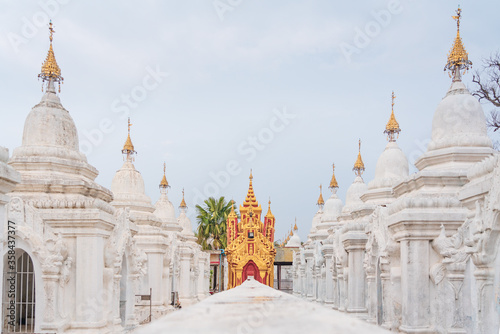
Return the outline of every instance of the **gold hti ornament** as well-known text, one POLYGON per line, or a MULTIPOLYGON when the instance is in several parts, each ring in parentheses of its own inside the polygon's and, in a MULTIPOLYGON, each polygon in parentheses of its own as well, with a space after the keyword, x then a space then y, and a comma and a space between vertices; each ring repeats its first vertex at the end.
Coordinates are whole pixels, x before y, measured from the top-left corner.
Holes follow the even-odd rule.
POLYGON ((331 181, 330 180, 329 188, 333 191, 339 187, 336 179, 334 171, 335 171, 335 164, 332 164, 332 169, 333 169, 331 181))
POLYGON ((358 156, 353 168, 353 170, 357 176, 361 177, 365 169, 362 159, 360 151, 361 144, 361 140, 359 138, 359 147, 358 156))
MULTIPOLYGON (((53 84, 57 82, 59 86, 59 93, 60 91, 60 85, 63 83, 64 79, 61 75, 61 70, 58 65, 55 57, 52 44, 53 40, 53 35, 55 31, 53 28, 52 22, 50 20, 49 27, 49 34, 50 44, 48 53, 46 59, 42 65, 41 72, 38 76, 39 79, 42 79, 42 83, 47 82, 46 90, 48 90, 53 84)), ((43 83, 42 85, 42 92, 43 90, 43 83)))
POLYGON ((397 121, 394 114, 394 101, 396 97, 394 94, 394 91, 392 91, 391 115, 386 127, 384 133, 387 134, 387 138, 389 142, 395 142, 401 130, 397 121))
MULTIPOLYGON (((163 176, 159 186, 160 189, 164 189, 165 190, 168 188, 170 188, 169 184, 166 178, 166 164, 164 161, 163 168, 163 176)), ((183 202, 184 200, 184 189, 183 191, 183 202)), ((132 151, 133 149, 133 144, 132 146, 132 151)))
POLYGON ((457 21, 457 34, 453 45, 448 55, 447 63, 444 68, 445 71, 448 70, 450 71, 450 77, 452 77, 454 81, 461 81, 461 70, 463 70, 463 75, 472 66, 472 62, 468 58, 468 54, 465 49, 460 36, 460 28, 461 10, 459 6, 455 14, 452 18, 457 21))
POLYGON ((122 150, 122 153, 126 155, 127 161, 130 160, 131 160, 131 156, 137 152, 134 150, 134 146, 132 143, 130 135, 130 129, 132 125, 132 124, 130 121, 130 116, 128 119, 128 135, 125 143, 122 150))
POLYGON ((319 186, 320 190, 320 194, 319 197, 317 201, 317 205, 318 205, 320 209, 322 209, 325 202, 324 201, 322 194, 322 185, 319 186))

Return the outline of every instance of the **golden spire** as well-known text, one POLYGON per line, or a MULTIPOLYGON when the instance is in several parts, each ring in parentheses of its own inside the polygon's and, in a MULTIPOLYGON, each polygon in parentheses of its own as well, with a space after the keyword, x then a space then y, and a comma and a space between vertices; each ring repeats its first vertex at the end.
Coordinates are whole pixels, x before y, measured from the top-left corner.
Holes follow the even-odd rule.
MULTIPOLYGON (((164 171, 162 179, 159 186, 161 190, 162 189, 170 188, 170 187, 166 178, 166 164, 164 161, 163 171, 164 171)), ((183 203, 184 201, 184 189, 183 191, 183 203)), ((132 148, 133 150, 133 145, 132 148)), ((181 204, 182 206, 182 203, 181 204)))
POLYGON ((360 151, 361 144, 361 140, 359 140, 359 150, 357 159, 354 165, 353 170, 357 176, 361 176, 365 169, 362 159, 360 151))
POLYGON ((387 138, 389 142, 395 142, 397 138, 396 137, 396 133, 398 137, 401 130, 397 121, 394 114, 394 101, 396 97, 394 94, 394 91, 392 91, 391 115, 389 120, 386 126, 386 131, 385 129, 384 133, 387 134, 387 138))
POLYGON ((324 200, 322 194, 322 185, 319 186, 320 190, 320 194, 319 197, 317 201, 317 205, 319 206, 323 206, 324 204, 324 200))
POLYGON ((335 171, 335 166, 336 165, 332 164, 333 171, 332 176, 330 183, 329 188, 333 190, 334 188, 338 188, 339 187, 336 179, 334 171, 335 171))
POLYGON ((292 229, 289 233, 289 236, 293 236, 293 234, 292 229))
POLYGON ((297 231, 298 229, 296 222, 297 219, 295 217, 295 224, 293 228, 293 230, 297 231))
POLYGON ((457 21, 457 34, 453 45, 448 55, 447 63, 446 64, 444 70, 449 70, 451 73, 450 77, 454 76, 453 77, 453 81, 461 81, 461 75, 460 71, 464 69, 463 74, 471 67, 472 63, 468 58, 468 54, 465 49, 460 36, 460 27, 461 9, 459 6, 456 12, 457 15, 452 16, 453 19, 457 21))
POLYGON ((243 204, 243 206, 258 206, 258 202, 257 201, 254 193, 252 181, 253 179, 252 170, 250 171, 249 182, 249 186, 248 190, 247 195, 243 204))
MULTIPOLYGON (((51 20, 49 23, 49 35, 50 45, 48 53, 46 59, 42 65, 41 72, 38 76, 39 80, 41 78, 43 82, 47 81, 47 90, 51 83, 57 82, 59 85, 59 93, 60 91, 60 84, 63 83, 63 78, 61 75, 61 70, 58 65, 55 57, 52 44, 53 38, 53 34, 55 31, 53 27, 51 20)), ((43 92, 43 85, 42 90, 43 92)))
POLYGON ((234 209, 234 205, 235 201, 233 200, 231 200, 231 210, 228 216, 228 218, 236 218, 237 216, 234 209))
POLYGON ((270 204, 271 206, 271 201, 269 198, 268 205, 268 211, 266 215, 266 217, 270 217, 268 218, 274 217, 274 216, 271 211, 270 204))
POLYGON ((128 119, 128 136, 122 150, 122 153, 127 155, 127 158, 136 153, 130 137, 130 129, 132 125, 130 121, 130 116, 128 119))
POLYGON ((184 189, 183 187, 182 194, 182 200, 179 207, 182 209, 187 209, 187 207, 184 197, 185 193, 184 195, 184 189))

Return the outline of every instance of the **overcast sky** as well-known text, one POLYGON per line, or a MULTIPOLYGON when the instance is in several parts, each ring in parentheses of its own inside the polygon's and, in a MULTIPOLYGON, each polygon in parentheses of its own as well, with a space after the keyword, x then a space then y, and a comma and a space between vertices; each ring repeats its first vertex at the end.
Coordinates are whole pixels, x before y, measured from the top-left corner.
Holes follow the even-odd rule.
MULTIPOLYGON (((276 239, 282 238, 296 219, 303 242, 311 226, 321 183, 324 187, 323 196, 327 199, 331 192, 327 188, 331 175, 331 163, 335 163, 340 197, 344 200, 346 190, 355 178, 352 170, 357 154, 359 137, 363 142, 361 150, 366 169, 364 182, 372 181, 377 159, 387 143, 383 132, 390 115, 391 91, 396 95, 395 114, 402 130, 398 143, 409 159, 412 173, 416 170, 413 163, 424 151, 429 140, 434 110, 450 85, 450 78, 442 71, 456 33, 456 24, 451 18, 458 4, 452 1, 348 1, 314 0, 305 1, 263 0, 102 1, 50 0, 30 1, 0 0, 0 86, 1 116, 0 145, 13 149, 21 144, 25 117, 42 96, 37 76, 48 49, 47 17, 52 18, 55 28, 54 51, 65 80, 60 95, 63 105, 70 112, 78 129, 82 150, 100 173, 97 181, 107 187, 123 162, 121 152, 127 130, 127 114, 132 118, 132 140, 138 153, 135 166, 143 175, 147 193, 154 203, 158 198, 163 162, 167 163, 167 178, 171 186, 169 196, 175 207, 179 205, 183 186, 193 225, 195 221, 194 206, 208 196, 222 195, 241 204, 247 192, 249 170, 253 170, 256 197, 266 210, 269 196, 277 220, 276 239)), ((500 1, 467 1, 462 3, 461 36, 476 70, 480 68, 481 59, 499 50, 500 1)), ((470 73, 463 79, 472 89, 470 73)), ((482 105, 487 113, 492 106, 482 105)))

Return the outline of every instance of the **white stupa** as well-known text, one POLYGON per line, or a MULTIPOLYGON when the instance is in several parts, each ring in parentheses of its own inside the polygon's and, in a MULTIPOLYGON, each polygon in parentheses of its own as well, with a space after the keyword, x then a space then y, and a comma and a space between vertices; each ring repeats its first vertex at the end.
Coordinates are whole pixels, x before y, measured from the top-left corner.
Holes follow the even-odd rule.
POLYGON ((364 202, 359 198, 368 190, 367 186, 362 178, 362 174, 365 169, 363 161, 361 155, 360 151, 361 145, 361 140, 359 140, 359 147, 358 156, 353 168, 354 173, 355 171, 356 178, 348 189, 346 193, 346 200, 345 205, 342 210, 342 214, 347 214, 351 212, 364 206, 364 202))
POLYGON ((338 184, 335 175, 335 164, 332 165, 333 169, 332 176, 329 186, 330 191, 331 190, 332 194, 325 203, 324 208, 324 212, 322 218, 322 223, 332 223, 338 221, 338 217, 341 215, 342 211, 343 203, 341 199, 337 196, 338 184))
POLYGON ((194 234, 191 221, 190 220, 186 213, 188 208, 185 201, 184 196, 184 189, 182 192, 183 195, 181 203, 179 207, 180 211, 180 213, 178 219, 178 225, 183 228, 182 229, 182 234, 186 236, 194 237, 194 234))
POLYGON ((286 244, 285 247, 288 248, 299 248, 301 245, 301 241, 299 236, 297 232, 298 232, 298 228, 296 223, 296 221, 292 231, 292 233, 293 233, 289 240, 286 244))
POLYGON ((362 200, 368 203, 382 205, 386 205, 394 200, 394 196, 392 187, 408 177, 409 173, 409 166, 407 158, 397 144, 396 140, 401 130, 394 114, 394 103, 395 95, 392 91, 392 108, 391 115, 384 132, 387 136, 388 142, 385 149, 378 159, 375 171, 375 177, 368 185, 368 190, 365 194, 361 196, 362 200))
POLYGON ((182 226, 179 225, 175 216, 175 211, 174 206, 168 197, 168 190, 170 187, 166 177, 166 165, 164 162, 163 171, 163 176, 161 181, 159 185, 160 193, 160 197, 154 206, 155 209, 154 214, 164 222, 164 226, 169 230, 173 228, 173 230, 178 231, 182 231, 182 226))

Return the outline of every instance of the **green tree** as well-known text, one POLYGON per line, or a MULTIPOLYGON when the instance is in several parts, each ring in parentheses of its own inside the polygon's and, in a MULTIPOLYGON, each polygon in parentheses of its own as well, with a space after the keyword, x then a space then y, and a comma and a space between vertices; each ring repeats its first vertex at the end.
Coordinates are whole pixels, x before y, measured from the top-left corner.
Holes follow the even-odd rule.
POLYGON ((227 217, 231 211, 232 201, 227 202, 223 196, 218 199, 211 197, 204 201, 204 206, 196 205, 198 227, 196 233, 198 239, 197 242, 202 246, 203 250, 225 249, 227 245, 227 217))

